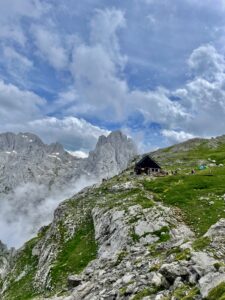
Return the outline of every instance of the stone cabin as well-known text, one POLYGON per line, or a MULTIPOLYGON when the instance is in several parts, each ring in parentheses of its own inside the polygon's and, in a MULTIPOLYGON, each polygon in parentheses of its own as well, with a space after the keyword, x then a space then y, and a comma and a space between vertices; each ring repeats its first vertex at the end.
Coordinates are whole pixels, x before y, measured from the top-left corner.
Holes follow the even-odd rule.
POLYGON ((136 163, 135 168, 135 174, 139 175, 143 174, 147 174, 147 175, 156 173, 160 173, 161 172, 161 168, 159 164, 153 159, 148 155, 145 155, 141 160, 136 163))

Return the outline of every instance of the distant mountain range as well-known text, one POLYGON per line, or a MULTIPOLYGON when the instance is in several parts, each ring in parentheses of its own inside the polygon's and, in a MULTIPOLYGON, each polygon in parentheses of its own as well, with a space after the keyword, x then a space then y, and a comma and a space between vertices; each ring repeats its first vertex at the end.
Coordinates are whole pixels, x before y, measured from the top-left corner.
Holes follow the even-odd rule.
POLYGON ((119 131, 110 133, 109 137, 101 136, 98 141, 95 150, 91 152, 87 159, 76 158, 65 151, 62 145, 58 143, 54 143, 49 145, 44 144, 38 136, 30 133, 21 133, 17 134, 11 133, 6 133, 0 134, 0 193, 7 193, 19 185, 31 182, 48 185, 50 189, 54 185, 65 183, 73 179, 85 175, 99 179, 102 177, 111 177, 127 167, 128 161, 136 155, 136 148, 133 142, 119 131))
MULTIPOLYGON (((16 245, 20 244, 21 241, 19 237, 26 238, 42 225, 49 222, 53 212, 59 202, 68 197, 70 197, 84 187, 94 183, 100 182, 102 178, 108 178, 117 174, 126 168, 129 161, 137 154, 136 147, 131 139, 120 132, 116 131, 111 133, 108 137, 101 136, 98 141, 95 149, 91 151, 88 157, 83 159, 75 157, 65 151, 62 145, 58 143, 54 143, 49 145, 44 144, 39 137, 31 133, 6 133, 0 134, 0 215, 5 214, 0 224, 3 229, 5 220, 9 223, 9 227, 17 224, 16 228, 22 224, 25 225, 24 232, 20 234, 15 230, 16 245)), ((8 243, 8 238, 5 234, 10 235, 10 244, 13 245, 13 238, 10 233, 11 232, 2 234, 0 228, 0 238, 8 243)))

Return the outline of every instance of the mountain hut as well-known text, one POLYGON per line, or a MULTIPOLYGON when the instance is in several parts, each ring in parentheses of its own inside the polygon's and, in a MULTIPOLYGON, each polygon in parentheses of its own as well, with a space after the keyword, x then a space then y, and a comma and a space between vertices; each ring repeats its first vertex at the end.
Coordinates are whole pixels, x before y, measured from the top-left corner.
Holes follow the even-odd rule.
POLYGON ((145 155, 140 161, 136 163, 135 168, 135 172, 137 175, 146 174, 159 173, 161 172, 161 168, 159 164, 153 159, 148 155, 145 155))

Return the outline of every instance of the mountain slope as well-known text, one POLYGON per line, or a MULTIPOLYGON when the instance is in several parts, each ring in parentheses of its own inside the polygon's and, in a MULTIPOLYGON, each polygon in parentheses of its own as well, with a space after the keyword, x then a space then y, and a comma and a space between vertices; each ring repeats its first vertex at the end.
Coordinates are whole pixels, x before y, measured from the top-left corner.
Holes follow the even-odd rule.
POLYGON ((123 299, 185 300, 194 299, 222 300, 225 295, 225 270, 224 266, 225 252, 224 244, 225 240, 225 168, 223 164, 225 157, 224 140, 220 138, 215 141, 207 140, 193 141, 152 153, 168 172, 179 166, 178 174, 161 177, 136 176, 131 174, 132 165, 126 171, 99 185, 87 188, 60 205, 55 212, 53 222, 40 230, 38 236, 24 245, 10 261, 11 268, 7 274, 2 277, 2 300, 43 299, 47 297, 60 300, 123 299), (197 170, 198 163, 203 161, 208 165, 209 169, 197 170), (195 166, 196 174, 190 174, 195 166))

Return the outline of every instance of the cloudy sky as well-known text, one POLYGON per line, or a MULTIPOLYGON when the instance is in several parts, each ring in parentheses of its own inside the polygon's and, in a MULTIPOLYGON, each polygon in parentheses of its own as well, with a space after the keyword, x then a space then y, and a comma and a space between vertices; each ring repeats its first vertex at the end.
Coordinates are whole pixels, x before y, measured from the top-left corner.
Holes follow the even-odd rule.
POLYGON ((0 131, 30 131, 38 134, 47 142, 60 141, 66 149, 87 151, 92 149, 99 135, 106 134, 112 130, 121 129, 137 141, 142 152, 197 136, 211 137, 225 133, 225 0, 90 0, 66 0, 62 1, 44 0, 1 0, 0 7, 0 131))

